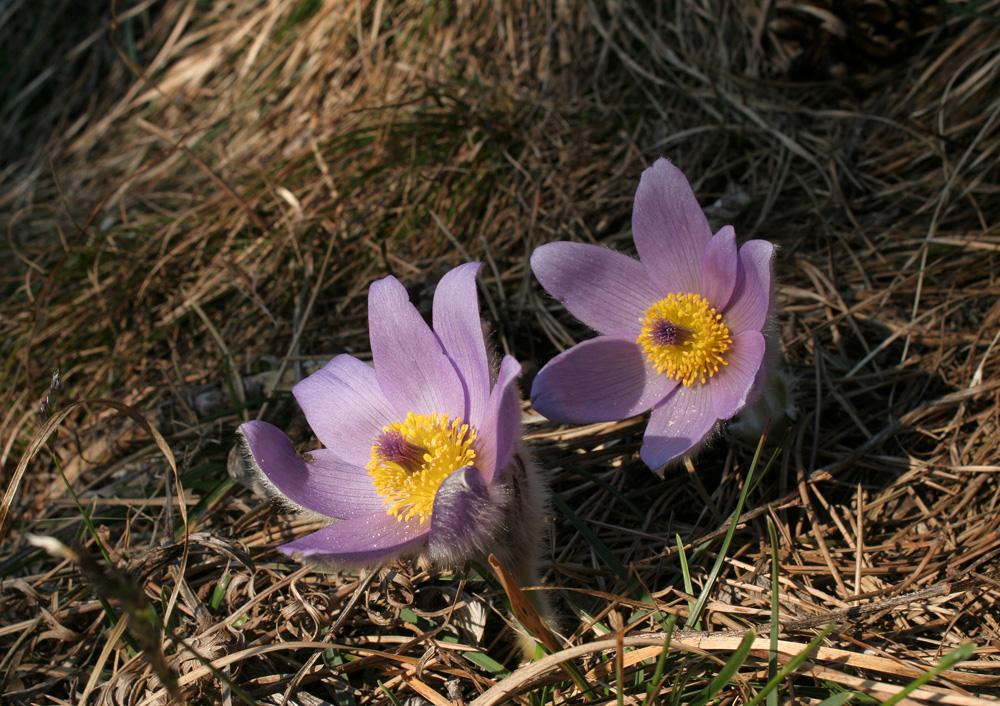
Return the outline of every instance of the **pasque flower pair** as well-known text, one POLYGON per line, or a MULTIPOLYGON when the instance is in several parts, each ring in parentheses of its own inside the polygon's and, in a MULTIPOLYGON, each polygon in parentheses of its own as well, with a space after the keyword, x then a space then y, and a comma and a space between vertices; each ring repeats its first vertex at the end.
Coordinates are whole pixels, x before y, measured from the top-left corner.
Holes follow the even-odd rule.
MULTIPOLYGON (((330 526, 280 547, 287 554, 340 569, 377 564, 408 554, 433 563, 453 566, 494 553, 522 578, 532 577, 545 496, 536 466, 520 447, 519 363, 505 355, 493 377, 479 319, 475 280, 479 265, 471 262, 444 275, 433 297, 433 329, 426 324, 393 276, 373 283, 368 297, 373 368, 349 355, 340 355, 292 390, 323 447, 300 457, 282 431, 265 422, 247 422, 240 427, 246 459, 266 491, 292 505, 331 520, 330 526)), ((634 203, 633 234, 640 260, 601 247, 566 242, 543 245, 532 254, 531 266, 542 285, 581 321, 602 334, 556 356, 536 376, 531 395, 534 408, 554 421, 580 423, 615 420, 652 410, 639 455, 654 470, 691 450, 759 392, 769 306, 772 244, 754 239, 738 249, 731 225, 713 235, 684 175, 664 159, 643 172, 634 203)))

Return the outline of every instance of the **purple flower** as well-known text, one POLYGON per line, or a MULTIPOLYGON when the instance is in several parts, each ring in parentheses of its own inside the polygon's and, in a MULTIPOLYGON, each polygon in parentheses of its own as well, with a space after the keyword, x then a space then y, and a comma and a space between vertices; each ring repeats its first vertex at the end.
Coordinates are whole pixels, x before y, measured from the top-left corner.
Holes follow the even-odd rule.
POLYGON ((520 451, 519 363, 511 356, 504 357, 493 385, 479 314, 475 280, 480 263, 469 263, 449 271, 438 284, 433 301, 433 331, 424 321, 395 277, 387 277, 370 285, 369 322, 374 368, 348 355, 341 355, 294 387, 293 393, 323 447, 300 457, 286 435, 268 422, 252 421, 239 427, 245 459, 267 494, 332 521, 329 526, 278 548, 297 559, 344 569, 379 564, 401 556, 417 555, 432 563, 452 566, 505 549, 535 556, 528 546, 536 537, 508 536, 516 530, 523 534, 536 526, 525 515, 541 517, 539 483, 533 464, 520 451))
POLYGON ((635 197, 632 225, 639 260, 593 245, 564 242, 543 245, 533 252, 530 265, 541 284, 581 321, 603 335, 572 347, 547 363, 534 380, 531 396, 535 409, 553 421, 579 423, 619 420, 652 409, 639 455, 654 470, 694 448, 709 435, 719 419, 729 419, 757 393, 755 382, 765 354, 764 328, 768 318, 773 244, 762 240, 750 240, 737 251, 734 228, 726 225, 714 236, 685 176, 674 166, 662 158, 643 173, 635 197))

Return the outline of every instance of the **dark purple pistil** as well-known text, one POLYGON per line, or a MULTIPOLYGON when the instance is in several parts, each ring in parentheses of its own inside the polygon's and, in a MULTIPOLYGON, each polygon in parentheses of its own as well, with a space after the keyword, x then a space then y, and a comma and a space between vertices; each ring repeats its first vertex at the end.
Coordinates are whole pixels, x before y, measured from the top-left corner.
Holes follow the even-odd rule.
POLYGON ((689 339, 689 334, 686 330, 667 320, 660 320, 652 328, 651 336, 654 343, 661 346, 678 345, 689 339))
POLYGON ((399 431, 391 430, 380 433, 376 440, 377 454, 384 461, 398 464, 408 473, 414 473, 422 467, 427 450, 407 440, 399 431))

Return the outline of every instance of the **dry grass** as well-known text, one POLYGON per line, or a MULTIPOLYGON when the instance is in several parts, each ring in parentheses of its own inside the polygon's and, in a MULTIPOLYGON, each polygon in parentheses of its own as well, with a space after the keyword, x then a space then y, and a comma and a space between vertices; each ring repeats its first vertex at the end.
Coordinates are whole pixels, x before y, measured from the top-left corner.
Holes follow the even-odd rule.
MULTIPOLYGON (((96 10, 63 36, 48 29, 66 7, 13 2, 1 7, 0 222, 7 237, 2 275, 0 469, 11 523, 0 557, 0 689, 9 703, 162 703, 166 696, 155 665, 190 703, 238 703, 218 671, 262 703, 382 703, 417 695, 433 703, 471 702, 517 666, 501 614, 490 610, 483 635, 450 629, 497 601, 485 584, 468 583, 453 609, 448 577, 389 570, 364 581, 289 567, 273 546, 311 529, 230 484, 225 467, 235 425, 262 412, 307 446, 313 442, 285 390, 317 359, 366 349, 365 293, 372 279, 396 273, 424 308, 437 278, 458 261, 484 259, 483 308, 499 348, 536 367, 587 333, 538 289, 525 258, 540 243, 569 238, 630 249, 629 215, 638 173, 658 155, 667 155, 688 173, 706 206, 737 186, 748 198, 724 216, 743 238, 765 237, 779 243, 779 327, 800 410, 771 469, 752 490, 701 624, 713 634, 677 638, 716 657, 669 662, 667 677, 694 693, 739 642, 727 630, 769 622, 769 520, 778 530, 783 651, 795 651, 831 619, 841 625, 782 692, 787 702, 814 703, 840 684, 882 699, 959 644, 975 642, 976 657, 903 703, 984 703, 1000 697, 1000 456, 1000 331, 999 2, 950 4, 907 39, 910 54, 871 62, 842 79, 793 84, 784 74, 790 47, 779 34, 782 3, 679 0, 672 4, 509 1, 448 6, 399 2, 129 3, 96 10), (60 468, 109 554, 92 566, 51 558, 26 542, 27 531, 77 541, 98 556, 60 468), (141 425, 93 398, 110 398, 146 415, 165 437, 178 471, 141 425), (66 416, 42 445, 37 409, 46 396, 66 416), (171 636, 140 619, 152 609, 171 636), (132 607, 130 626, 108 619, 132 607), (103 607, 92 586, 118 599, 103 607), (64 389, 46 391, 57 369, 64 389), (278 383, 263 408, 261 388, 278 383)), ((527 411, 527 430, 561 500, 591 533, 554 511, 545 582, 563 614, 562 631, 594 682, 616 680, 594 657, 617 624, 630 636, 662 629, 649 607, 683 618, 690 610, 676 538, 682 540, 695 594, 704 585, 746 477, 754 446, 727 432, 692 464, 658 482, 637 460, 642 420, 579 429, 555 427, 527 411)), ((584 702, 544 661, 501 683, 551 701, 584 702)), ((767 679, 767 654, 759 647, 724 696, 739 704, 767 679)), ((655 649, 625 653, 626 685, 650 677, 635 660, 655 649)), ((834 47, 838 39, 814 30, 813 42, 834 47)))

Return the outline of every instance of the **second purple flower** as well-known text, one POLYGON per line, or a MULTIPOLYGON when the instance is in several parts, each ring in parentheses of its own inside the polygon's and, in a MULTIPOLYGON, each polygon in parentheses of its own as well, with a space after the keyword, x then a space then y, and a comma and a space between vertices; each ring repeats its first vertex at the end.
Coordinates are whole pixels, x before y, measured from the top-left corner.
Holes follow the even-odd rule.
POLYGON ((602 334, 562 352, 543 367, 533 383, 531 398, 536 411, 557 422, 585 423, 620 420, 652 409, 640 453, 642 460, 654 471, 699 445, 722 419, 729 419, 755 396, 766 345, 763 332, 769 316, 772 243, 752 239, 737 250, 734 227, 726 225, 714 236, 683 172, 662 158, 643 173, 635 197, 632 225, 639 260, 593 245, 565 242, 545 244, 533 252, 530 265, 542 285, 581 321, 602 334))

